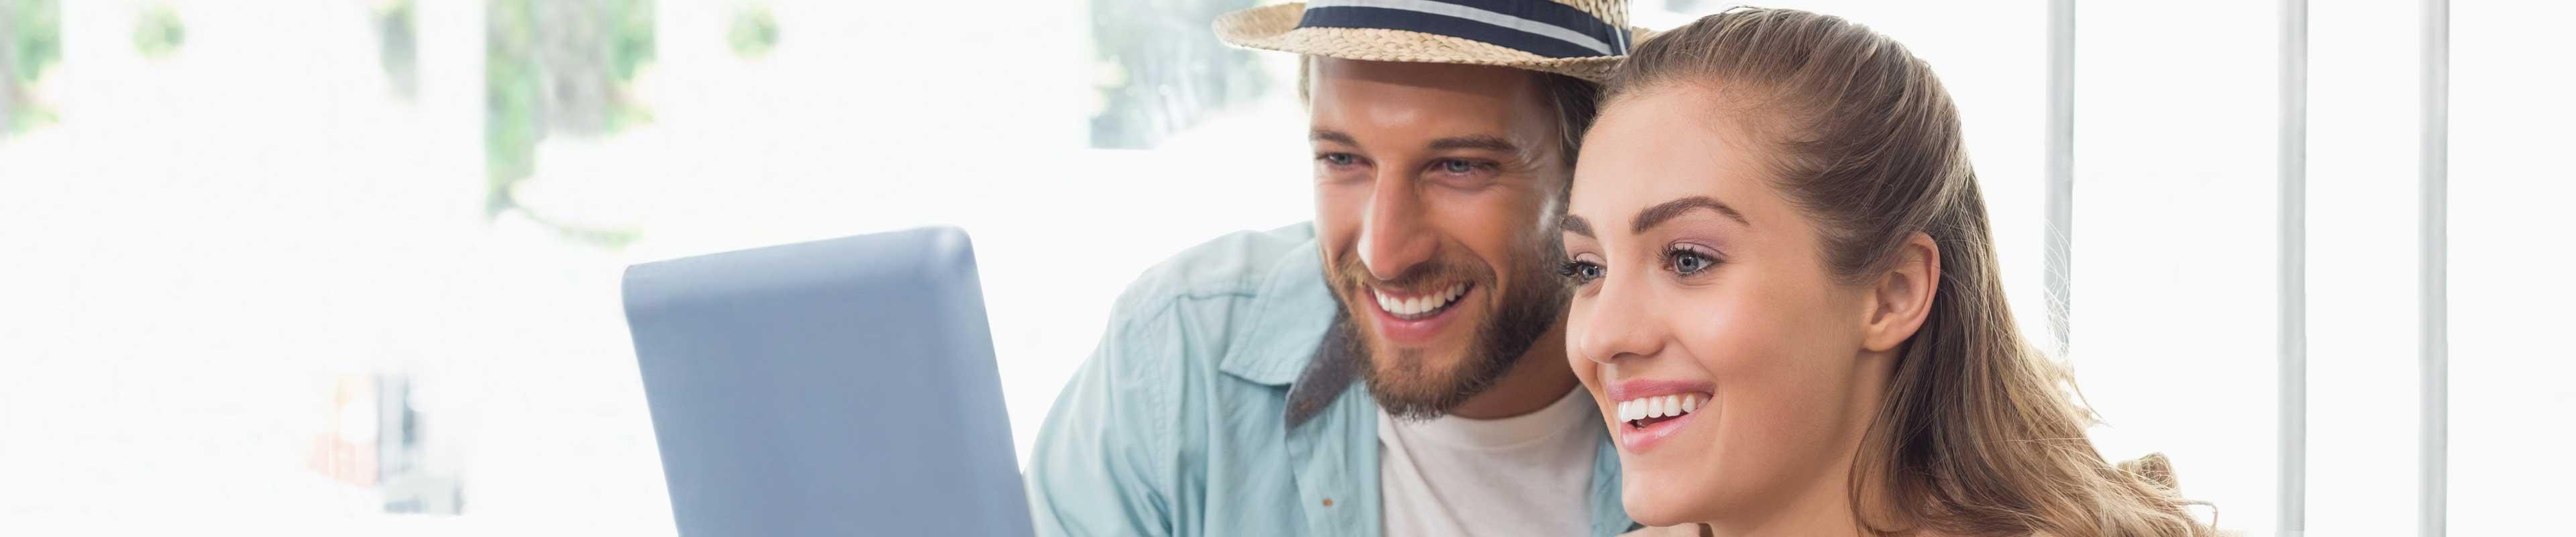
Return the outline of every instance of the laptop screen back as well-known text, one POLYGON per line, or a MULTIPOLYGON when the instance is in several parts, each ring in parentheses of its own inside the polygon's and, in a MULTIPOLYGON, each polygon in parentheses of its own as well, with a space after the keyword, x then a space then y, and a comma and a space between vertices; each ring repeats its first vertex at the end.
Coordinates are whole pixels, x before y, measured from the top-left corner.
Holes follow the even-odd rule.
POLYGON ((680 535, 1028 535, 1033 533, 1015 459, 969 240, 956 228, 929 228, 739 251, 637 265, 625 273, 625 303, 680 535))

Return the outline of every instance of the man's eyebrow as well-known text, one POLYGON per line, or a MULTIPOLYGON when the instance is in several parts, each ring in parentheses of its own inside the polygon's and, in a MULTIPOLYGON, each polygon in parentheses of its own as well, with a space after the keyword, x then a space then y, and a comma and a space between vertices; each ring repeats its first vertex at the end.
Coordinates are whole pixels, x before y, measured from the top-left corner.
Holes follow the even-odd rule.
POLYGON ((1564 232, 1573 233, 1584 237, 1597 238, 1591 225, 1584 219, 1574 215, 1568 214, 1562 216, 1559 220, 1559 227, 1564 232))
POLYGON ((1354 137, 1339 131, 1319 129, 1310 132, 1310 141, 1331 142, 1354 146, 1359 145, 1354 137))
POLYGON ((1503 153, 1516 154, 1520 152, 1519 146, 1504 138, 1492 136, 1462 136, 1442 138, 1433 141, 1428 145, 1430 150, 1479 149, 1503 153))
POLYGON ((1649 207, 1639 212, 1632 222, 1632 233, 1640 234, 1655 226, 1696 209, 1705 209, 1712 210, 1750 227, 1750 222, 1737 210, 1713 198, 1706 196, 1692 196, 1669 201, 1649 207))

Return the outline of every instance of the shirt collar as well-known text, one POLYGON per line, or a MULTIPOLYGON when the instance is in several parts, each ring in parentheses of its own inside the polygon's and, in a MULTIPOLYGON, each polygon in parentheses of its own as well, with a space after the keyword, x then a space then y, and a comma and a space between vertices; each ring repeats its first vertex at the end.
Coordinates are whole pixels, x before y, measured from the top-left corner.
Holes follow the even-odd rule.
POLYGON ((1294 384, 1314 358, 1341 309, 1326 285, 1319 248, 1313 239, 1297 247, 1301 251, 1283 256, 1264 277, 1242 334, 1219 364, 1220 371, 1255 383, 1280 386, 1294 384))

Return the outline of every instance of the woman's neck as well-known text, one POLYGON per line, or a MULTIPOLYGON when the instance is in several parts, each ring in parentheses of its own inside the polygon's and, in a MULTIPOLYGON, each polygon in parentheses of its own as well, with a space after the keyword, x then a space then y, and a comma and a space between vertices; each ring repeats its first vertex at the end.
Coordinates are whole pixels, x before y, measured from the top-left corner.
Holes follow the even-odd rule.
POLYGON ((1708 534, 1717 537, 1764 536, 1778 535, 1853 536, 1865 535, 1853 505, 1849 488, 1850 455, 1828 467, 1837 469, 1822 478, 1807 482, 1803 488, 1758 508, 1745 516, 1708 522, 1708 534))

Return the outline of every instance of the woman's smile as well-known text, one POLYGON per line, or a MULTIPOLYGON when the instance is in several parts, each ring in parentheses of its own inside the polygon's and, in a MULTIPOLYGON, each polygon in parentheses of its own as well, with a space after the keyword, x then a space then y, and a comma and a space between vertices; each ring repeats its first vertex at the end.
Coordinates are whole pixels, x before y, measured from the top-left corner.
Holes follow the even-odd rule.
POLYGON ((1640 379, 1609 383, 1606 390, 1611 412, 1604 413, 1611 418, 1610 427, 1619 440, 1618 446, 1623 454, 1642 454, 1689 427, 1704 409, 1713 408, 1713 384, 1703 381, 1640 379))

